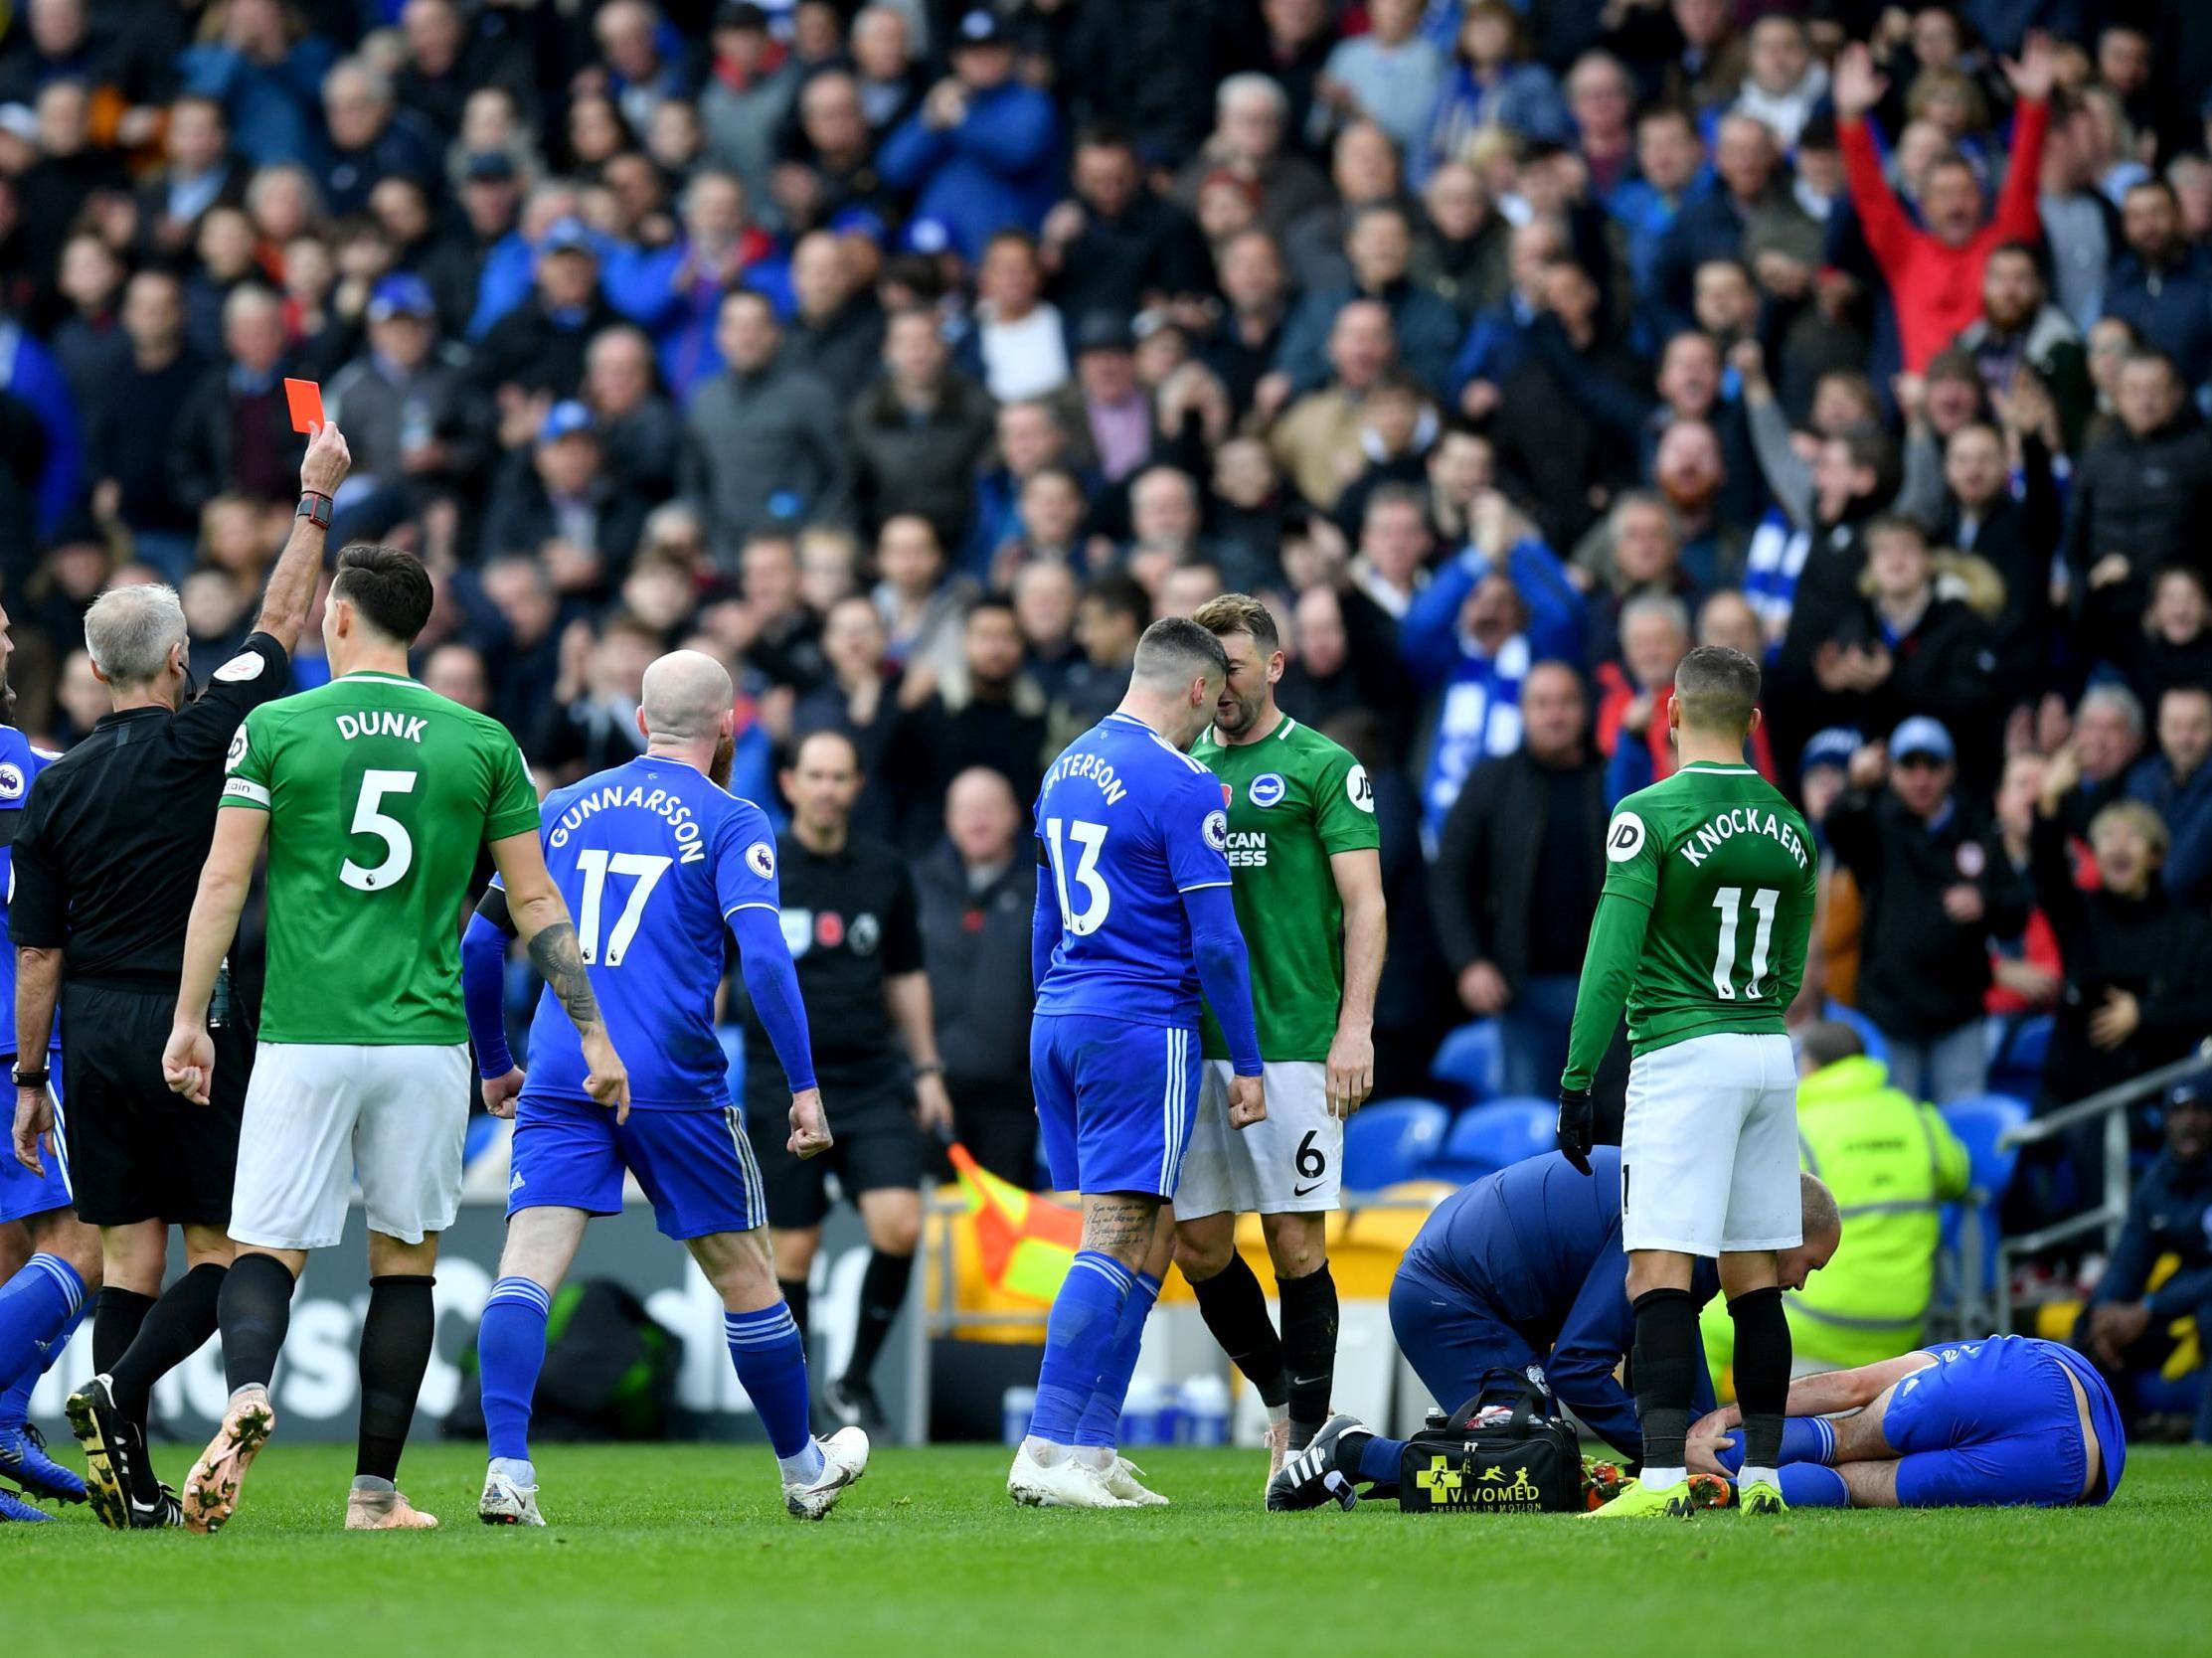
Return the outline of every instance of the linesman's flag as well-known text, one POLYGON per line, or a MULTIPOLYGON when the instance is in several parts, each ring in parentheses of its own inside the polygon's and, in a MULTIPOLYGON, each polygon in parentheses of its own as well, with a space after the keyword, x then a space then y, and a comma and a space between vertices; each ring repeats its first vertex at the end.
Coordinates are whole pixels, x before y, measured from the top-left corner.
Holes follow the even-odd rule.
POLYGON ((965 1147, 955 1141, 947 1147, 976 1237, 983 1274, 993 1288, 1049 1307, 1066 1276, 1081 1243, 1082 1219, 1080 1212, 1041 1196, 1024 1191, 981 1167, 965 1147))

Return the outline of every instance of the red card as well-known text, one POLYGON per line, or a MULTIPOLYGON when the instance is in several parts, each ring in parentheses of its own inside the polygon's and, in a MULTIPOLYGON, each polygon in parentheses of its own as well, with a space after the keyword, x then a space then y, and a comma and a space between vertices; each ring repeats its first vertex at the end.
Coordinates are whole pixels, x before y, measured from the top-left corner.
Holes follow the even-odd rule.
POLYGON ((287 378, 282 381, 294 431, 308 433, 324 422, 325 418, 319 382, 287 378))

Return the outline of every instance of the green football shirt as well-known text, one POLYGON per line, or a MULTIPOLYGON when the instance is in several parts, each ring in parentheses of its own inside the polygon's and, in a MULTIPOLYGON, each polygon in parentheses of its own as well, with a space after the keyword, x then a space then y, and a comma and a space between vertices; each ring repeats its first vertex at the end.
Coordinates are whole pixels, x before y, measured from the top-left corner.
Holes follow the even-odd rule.
POLYGON ((386 1046, 454 1044, 468 1040, 458 978, 458 938, 466 893, 482 843, 539 828, 539 801, 514 741, 501 725, 402 677, 365 671, 254 709, 232 741, 221 806, 267 812, 267 970, 259 1037, 277 1043, 386 1046))
POLYGON ((1640 1054, 1713 1032, 1778 1033, 1801 983, 1813 912, 1817 863, 1811 831, 1783 795, 1748 766, 1699 763, 1620 800, 1605 833, 1606 877, 1581 978, 1563 1087, 1587 1087, 1625 1003, 1631 1053, 1640 1054))
MULTIPOLYGON (((1328 859, 1335 853, 1380 847, 1372 786, 1364 769, 1343 746, 1285 715, 1269 735, 1248 745, 1219 746, 1210 727, 1190 752, 1222 778, 1226 794, 1234 905, 1247 949, 1262 1059, 1269 1061, 1325 1061, 1336 1028, 1342 989, 1342 908, 1328 859)), ((1207 1058, 1229 1059, 1229 1048, 1209 1007, 1203 1016, 1202 1051, 1207 1058)))

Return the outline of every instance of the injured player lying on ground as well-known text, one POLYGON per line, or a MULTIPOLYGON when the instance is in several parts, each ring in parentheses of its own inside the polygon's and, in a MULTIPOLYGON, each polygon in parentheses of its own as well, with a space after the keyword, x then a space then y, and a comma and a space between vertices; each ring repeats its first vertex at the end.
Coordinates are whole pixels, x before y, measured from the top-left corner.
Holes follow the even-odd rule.
MULTIPOLYGON (((1789 1507, 1911 1508, 2102 1505, 2118 1490, 2127 1448, 2117 1402, 2089 1362, 2061 1344, 2017 1336, 1991 1336, 1977 1341, 1936 1344, 1875 1365, 1798 1380, 1790 1385, 1780 1472, 1783 1498, 1789 1507)), ((1394 1481, 1404 1443, 1373 1434, 1351 1417, 1339 1415, 1276 1477, 1286 1507, 1351 1506, 1355 1486, 1394 1481)), ((1719 1481, 1732 1481, 1744 1457, 1735 1406, 1710 1413, 1690 1428, 1689 1457, 1696 1508, 1727 1506, 1719 1481)), ((1585 1464, 1601 1495, 1610 1469, 1585 1464)))

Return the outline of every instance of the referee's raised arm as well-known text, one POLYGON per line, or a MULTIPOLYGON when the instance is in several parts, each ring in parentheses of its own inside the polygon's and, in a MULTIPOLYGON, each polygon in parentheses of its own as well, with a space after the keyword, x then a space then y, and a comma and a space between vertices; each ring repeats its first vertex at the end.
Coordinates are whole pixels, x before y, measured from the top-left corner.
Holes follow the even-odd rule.
POLYGON ((254 630, 274 638, 288 656, 294 649, 321 576, 334 495, 350 468, 350 451, 336 424, 325 422, 314 432, 301 465, 301 494, 289 537, 269 577, 254 630))

